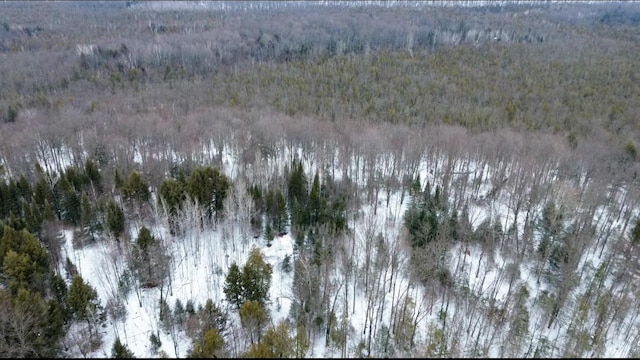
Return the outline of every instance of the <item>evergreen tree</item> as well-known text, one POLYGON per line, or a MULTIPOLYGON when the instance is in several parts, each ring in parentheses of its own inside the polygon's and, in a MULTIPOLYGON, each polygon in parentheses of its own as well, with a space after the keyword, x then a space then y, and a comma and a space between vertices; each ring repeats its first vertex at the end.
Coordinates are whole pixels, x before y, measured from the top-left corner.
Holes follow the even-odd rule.
POLYGON ((52 191, 52 198, 53 200, 51 204, 56 213, 58 219, 62 221, 64 211, 65 195, 73 190, 71 184, 65 175, 61 174, 59 179, 54 185, 52 191))
POLYGON ((269 349, 270 355, 269 357, 276 358, 292 358, 296 356, 295 347, 295 339, 290 334, 289 321, 282 321, 275 327, 270 327, 263 336, 261 344, 263 344, 269 349))
POLYGON ((113 345, 111 354, 111 358, 135 358, 135 357, 131 351, 130 351, 126 345, 122 344, 118 336, 116 339, 113 345))
POLYGON ((70 312, 76 319, 85 321, 88 323, 90 332, 98 326, 98 324, 104 321, 104 316, 98 295, 94 288, 87 284, 80 275, 75 275, 72 282, 67 299, 70 312))
POLYGON ((74 168, 76 167, 68 166, 65 171, 64 176, 68 181, 71 185, 72 189, 76 191, 76 192, 80 192, 84 189, 85 185, 88 185, 90 181, 87 175, 80 169, 74 168))
POLYGON ((255 210, 261 213, 265 211, 265 206, 261 188, 258 185, 254 184, 248 188, 248 192, 251 196, 252 199, 254 203, 255 210))
POLYGON ((207 299, 205 306, 200 309, 198 315, 201 324, 201 328, 205 330, 215 328, 221 335, 225 333, 227 329, 228 317, 227 313, 224 311, 211 300, 213 299, 207 299))
POLYGON ((122 194, 125 199, 131 201, 142 203, 148 202, 150 197, 149 187, 147 183, 142 179, 140 172, 134 170, 130 174, 126 181, 123 185, 121 189, 122 194))
POLYGON ((42 225, 43 220, 43 215, 40 211, 37 205, 33 202, 29 203, 23 203, 23 212, 22 210, 24 220, 26 227, 31 233, 36 234, 40 233, 42 225))
POLYGON ((158 349, 161 347, 162 343, 159 337, 156 333, 151 333, 149 340, 150 340, 152 351, 154 354, 157 353, 158 349))
POLYGON ((223 205, 230 183, 226 176, 216 168, 208 166, 207 167, 194 169, 186 184, 186 190, 190 197, 198 202, 205 210, 209 219, 223 209, 223 205))
POLYGON ((548 261, 552 268, 558 268, 558 259, 564 257, 561 238, 564 230, 564 218, 562 208, 557 208, 554 202, 549 202, 542 211, 542 216, 537 224, 539 230, 541 234, 541 240, 536 250, 538 254, 543 261, 548 261))
POLYGON ((308 194, 307 191, 307 180, 302 165, 301 161, 294 161, 289 179, 288 186, 288 197, 290 206, 293 208, 293 204, 296 200, 302 209, 306 204, 308 194))
POLYGON ((124 181, 121 176, 120 173, 117 168, 116 168, 114 172, 114 183, 115 189, 120 190, 121 190, 124 184, 124 181))
POLYGON ((296 329, 295 344, 295 357, 300 358, 304 358, 307 352, 309 346, 309 342, 306 330, 304 324, 299 324, 296 329))
POLYGON ((77 191, 73 189, 68 189, 64 194, 62 205, 62 215, 61 213, 62 220, 74 225, 79 225, 81 220, 82 212, 81 198, 77 191))
POLYGON ((249 331, 251 344, 260 343, 262 331, 268 323, 270 319, 269 313, 268 313, 260 302, 248 300, 243 303, 239 310, 239 313, 242 327, 249 331))
POLYGON ((273 353, 269 346, 263 343, 252 343, 248 351, 240 357, 247 358, 255 358, 262 359, 271 358, 275 358, 273 353))
POLYGON ((244 294, 242 280, 242 275, 240 269, 237 264, 233 262, 230 267, 227 275, 225 279, 224 290, 225 295, 228 302, 234 305, 239 309, 244 301, 244 294))
POLYGON ((440 190, 436 185, 435 194, 431 196, 430 189, 430 184, 428 181, 424 191, 416 193, 412 198, 411 202, 404 216, 404 223, 409 233, 409 237, 411 241, 412 247, 417 248, 424 247, 426 244, 444 236, 449 236, 452 234, 448 230, 454 223, 447 214, 447 208, 446 204, 440 197, 440 190))
POLYGON ((309 196, 308 207, 307 213, 309 217, 307 225, 312 225, 321 224, 323 220, 324 210, 323 205, 323 199, 320 192, 320 186, 319 177, 318 173, 316 173, 313 180, 311 191, 309 196))
POLYGON ((206 332, 202 341, 200 342, 196 342, 191 352, 190 357, 197 358, 214 358, 221 357, 222 353, 224 349, 224 341, 217 329, 211 328, 206 332))
POLYGON ((272 242, 274 238, 273 230, 270 223, 268 221, 265 230, 265 238, 267 241, 267 246, 270 247, 272 242))
POLYGON ((12 214, 18 216, 23 215, 21 214, 22 206, 22 202, 21 198, 20 191, 15 181, 9 181, 9 184, 0 183, 0 193, 2 197, 0 200, 2 200, 1 204, 2 206, 2 217, 5 218, 9 217, 12 214))
POLYGON ((161 242, 156 241, 149 229, 142 225, 133 250, 133 259, 132 268, 139 277, 142 284, 147 287, 154 287, 162 284, 168 273, 168 266, 169 256, 166 251, 161 242))
POLYGON ((19 289, 24 288, 30 288, 30 284, 32 284, 34 273, 37 271, 32 267, 32 262, 28 254, 23 253, 19 254, 13 250, 9 250, 4 258, 3 265, 3 270, 9 280, 9 287, 13 295, 16 294, 19 289))
POLYGON ((113 200, 111 199, 107 204, 106 214, 107 226, 114 236, 118 241, 120 235, 124 232, 125 228, 125 220, 124 213, 120 206, 113 200))
POLYGON ((266 263, 259 249, 253 249, 250 254, 249 258, 241 271, 235 262, 231 265, 225 281, 224 290, 227 300, 238 308, 247 300, 255 301, 264 305, 268 298, 268 293, 270 285, 272 270, 271 265, 266 263))
POLYGON ((25 229, 18 231, 9 226, 4 226, 3 235, 0 241, 0 259, 4 272, 8 278, 9 282, 9 286, 14 295, 18 289, 23 288, 44 293, 46 286, 45 280, 47 279, 50 260, 49 255, 38 239, 25 229))
POLYGON ((274 203, 274 227, 275 231, 278 235, 282 234, 286 232, 286 227, 288 226, 286 201, 282 192, 283 191, 278 190, 275 194, 274 203))
POLYGON ((94 208, 87 195, 83 195, 81 202, 81 220, 82 230, 85 235, 89 240, 94 241, 96 234, 100 229, 100 224, 97 218, 97 215, 94 208))
POLYGON ((2 314, 0 318, 0 332, 4 335, 0 339, 0 353, 4 357, 29 358, 54 357, 58 355, 59 345, 63 332, 63 322, 59 312, 55 311, 55 307, 50 306, 56 301, 45 304, 40 294, 21 288, 14 298, 0 288, 0 307, 2 314))
POLYGON ((159 188, 159 201, 164 201, 166 205, 170 215, 175 216, 182 207, 183 202, 185 198, 185 194, 184 187, 183 183, 177 180, 173 179, 165 179, 161 184, 159 188))
POLYGON ((97 164, 91 159, 86 159, 84 167, 84 171, 88 179, 90 184, 99 195, 102 191, 102 180, 100 172, 97 164))
POLYGON ((174 317, 179 325, 182 325, 185 319, 185 315, 186 311, 180 299, 179 298, 175 300, 174 311, 174 317))
POLYGON ((264 305, 268 298, 268 294, 272 272, 271 264, 266 263, 259 249, 253 249, 250 254, 248 260, 243 268, 242 279, 243 292, 245 300, 256 301, 264 305))
POLYGON ((631 243, 632 245, 636 245, 639 241, 640 243, 640 218, 637 218, 635 224, 631 232, 631 243))
POLYGON ((274 194, 273 190, 269 189, 266 193, 264 197, 265 209, 267 217, 267 223, 273 223, 274 221, 275 213, 274 215, 275 209, 274 202, 275 204, 274 194))
POLYGON ((147 286, 155 286, 155 282, 153 281, 154 273, 154 269, 152 261, 152 256, 150 255, 151 249, 156 243, 154 238, 150 231, 147 227, 142 226, 137 237, 133 254, 134 261, 132 267, 140 278, 140 281, 147 286))
POLYGON ((155 239, 151 232, 146 226, 142 226, 140 229, 138 236, 136 240, 136 244, 141 251, 142 249, 142 252, 147 253, 149 247, 151 246, 155 243, 155 239))
POLYGON ((41 211, 44 211, 45 203, 49 203, 49 207, 53 202, 53 193, 51 188, 44 174, 40 174, 34 188, 33 200, 35 204, 39 207, 41 211))
POLYGON ((16 183, 16 186, 17 192, 21 201, 21 202, 25 202, 27 203, 31 202, 33 193, 32 194, 32 189, 30 184, 24 174, 21 174, 19 178, 16 183))

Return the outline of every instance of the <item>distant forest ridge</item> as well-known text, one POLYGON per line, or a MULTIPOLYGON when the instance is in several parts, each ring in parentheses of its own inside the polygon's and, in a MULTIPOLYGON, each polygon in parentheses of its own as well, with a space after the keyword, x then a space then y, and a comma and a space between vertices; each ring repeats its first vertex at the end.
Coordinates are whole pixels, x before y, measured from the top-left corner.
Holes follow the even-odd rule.
POLYGON ((609 0, 600 1, 586 0, 513 0, 509 1, 503 0, 498 1, 492 0, 465 0, 445 1, 431 0, 415 1, 393 0, 362 0, 350 1, 321 0, 317 1, 192 1, 188 2, 180 1, 126 1, 127 6, 136 6, 157 9, 179 9, 198 8, 232 10, 267 9, 276 9, 296 7, 331 6, 339 6, 356 8, 361 7, 428 7, 432 6, 443 7, 500 7, 561 4, 596 4, 611 3, 620 4, 624 2, 609 0))

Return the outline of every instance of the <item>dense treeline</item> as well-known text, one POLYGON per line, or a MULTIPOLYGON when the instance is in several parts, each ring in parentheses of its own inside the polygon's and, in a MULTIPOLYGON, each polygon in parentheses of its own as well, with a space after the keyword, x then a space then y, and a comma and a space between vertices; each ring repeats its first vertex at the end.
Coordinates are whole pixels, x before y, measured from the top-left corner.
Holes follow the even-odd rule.
MULTIPOLYGON (((550 16, 529 5, 469 18, 457 8, 430 7, 418 10, 359 8, 346 12, 328 7, 317 14, 312 7, 280 11, 253 13, 249 18, 234 11, 218 12, 135 11, 123 6, 110 10, 79 7, 60 15, 71 20, 80 13, 89 17, 74 23, 75 37, 59 42, 66 30, 63 25, 32 16, 27 20, 42 31, 25 34, 25 25, 14 23, 12 18, 1 19, 6 25, 0 37, 5 45, 1 103, 4 122, 25 121, 33 111, 59 112, 70 106, 101 112, 100 101, 81 94, 94 92, 131 93, 139 100, 150 97, 158 83, 166 83, 178 92, 182 82, 199 95, 179 101, 184 111, 207 104, 240 107, 268 107, 290 114, 306 114, 334 120, 352 118, 413 124, 457 124, 482 131, 506 127, 531 131, 553 132, 565 136, 571 146, 594 139, 611 138, 607 145, 624 147, 633 154, 639 137, 635 124, 637 87, 637 33, 623 24, 616 26, 602 25, 621 10, 604 6, 594 8, 586 18, 569 17, 566 5, 548 8, 550 16), (102 10, 108 26, 93 17, 102 10), (8 64, 21 64, 17 71, 8 64), (541 26, 541 18, 550 24, 541 26)), ((7 4, 6 17, 18 9, 7 4)))

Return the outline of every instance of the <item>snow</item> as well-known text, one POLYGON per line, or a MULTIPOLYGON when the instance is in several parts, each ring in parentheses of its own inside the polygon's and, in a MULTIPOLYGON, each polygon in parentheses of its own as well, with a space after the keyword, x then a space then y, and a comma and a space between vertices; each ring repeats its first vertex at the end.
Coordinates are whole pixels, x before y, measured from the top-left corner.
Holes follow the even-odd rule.
MULTIPOLYGON (((293 272, 285 273, 281 265, 286 255, 292 256, 293 250, 293 241, 289 235, 275 238, 270 248, 263 239, 240 240, 240 234, 225 240, 222 232, 217 230, 201 231, 190 231, 182 238, 173 238, 161 227, 153 227, 154 236, 164 242, 173 258, 171 272, 173 285, 166 297, 167 302, 172 309, 176 299, 181 299, 184 305, 190 299, 194 301, 195 306, 202 305, 210 298, 217 304, 223 303, 224 295, 222 290, 227 270, 233 261, 242 266, 246 261, 250 250, 255 247, 261 250, 267 262, 272 265, 273 273, 269 295, 271 300, 269 307, 274 323, 286 318, 291 307, 293 272), (223 244, 227 245, 223 250, 223 244)), ((92 354, 95 357, 109 357, 111 346, 117 336, 138 357, 157 357, 150 347, 149 337, 153 333, 160 332, 161 347, 158 351, 165 351, 170 357, 186 357, 192 345, 183 332, 178 333, 177 353, 174 349, 174 342, 170 335, 159 329, 159 289, 141 289, 139 301, 135 291, 131 291, 125 300, 128 317, 124 322, 109 320, 103 336, 103 349, 92 354)), ((96 289, 103 306, 118 293, 118 276, 125 267, 123 254, 119 251, 113 241, 108 239, 101 239, 80 249, 73 249, 73 230, 64 230, 64 255, 69 257, 85 280, 96 289)), ((136 239, 137 229, 131 228, 131 238, 136 239)), ((62 273, 66 275, 66 270, 62 269, 62 273)))
MULTIPOLYGON (((351 232, 344 241, 354 245, 344 253, 338 251, 327 281, 334 290, 331 300, 337 321, 348 319, 346 354, 326 338, 324 330, 310 340, 309 357, 332 357, 355 356, 360 342, 368 342, 370 319, 377 319, 371 335, 372 351, 376 345, 376 334, 382 326, 391 326, 392 308, 408 296, 416 303, 413 316, 417 319, 415 355, 424 356, 425 346, 432 340, 431 327, 443 328, 438 312, 446 305, 448 345, 456 338, 463 353, 494 357, 503 357, 500 344, 509 327, 497 327, 485 314, 490 308, 505 309, 520 286, 524 284, 530 293, 526 303, 530 316, 528 337, 534 349, 541 339, 547 339, 550 345, 549 356, 563 356, 559 351, 567 340, 569 317, 600 265, 612 258, 614 241, 595 243, 585 249, 576 269, 582 280, 568 294, 566 314, 561 313, 550 329, 541 300, 543 294, 554 289, 543 277, 538 281, 539 263, 533 258, 515 264, 513 244, 506 242, 488 252, 480 244, 452 242, 447 254, 447 264, 455 282, 454 289, 446 297, 409 279, 410 247, 403 241, 402 218, 411 198, 395 189, 388 192, 383 188, 370 202, 366 201, 366 189, 361 192, 362 206, 348 218, 351 232), (386 250, 386 262, 376 268, 373 264, 382 249, 386 250), (358 277, 348 272, 346 265, 350 260, 358 270, 358 277), (515 265, 517 277, 509 280, 509 273, 515 265), (382 247, 377 246, 377 234, 382 234, 382 247), (380 282, 378 292, 373 285, 379 275, 380 282), (468 291, 467 297, 456 296, 459 291, 468 291), (472 329, 470 335, 464 335, 464 329, 472 329), (393 253, 397 263, 392 265, 393 253)), ((171 235, 161 209, 156 207, 153 223, 131 222, 126 241, 134 241, 141 225, 147 226, 170 253, 171 286, 165 290, 164 298, 172 309, 178 298, 184 304, 191 299, 196 307, 211 299, 231 312, 231 321, 238 321, 237 315, 225 300, 223 284, 230 265, 234 262, 242 267, 253 248, 258 248, 273 269, 268 306, 274 324, 289 317, 293 301, 293 270, 285 272, 281 266, 287 255, 294 264, 294 242, 290 234, 275 238, 270 248, 263 237, 254 238, 247 229, 246 214, 238 213, 210 227, 200 228, 196 217, 182 219, 187 230, 180 236, 171 235)), ((194 159, 200 159, 204 165, 221 159, 222 171, 233 180, 237 190, 244 187, 243 176, 268 182, 281 176, 286 165, 294 158, 302 160, 309 182, 317 171, 322 178, 328 170, 338 182, 346 174, 363 187, 369 179, 368 166, 375 162, 374 172, 380 180, 394 176, 392 161, 405 161, 405 154, 396 160, 388 154, 376 154, 371 158, 355 152, 345 164, 339 149, 315 147, 314 155, 301 146, 288 143, 281 139, 275 142, 274 152, 266 157, 257 152, 255 161, 243 167, 238 165, 244 150, 225 142, 219 154, 217 143, 209 142, 194 159)), ((88 356, 107 357, 117 336, 138 357, 159 357, 151 348, 149 338, 152 333, 159 334, 163 350, 169 357, 186 357, 192 343, 182 330, 173 336, 162 328, 158 319, 160 289, 131 290, 124 300, 128 316, 123 320, 109 319, 103 330, 103 346, 88 356)), ((465 201, 473 229, 486 220, 499 221, 504 232, 513 225, 514 215, 508 200, 508 188, 491 197, 495 178, 502 172, 471 156, 453 161, 451 184, 464 179, 462 174, 470 173, 465 201), (481 171, 484 181, 475 187, 471 182, 481 171)), ((126 267, 126 256, 108 236, 75 249, 73 242, 74 230, 62 230, 65 241, 63 259, 68 256, 86 281, 96 289, 103 305, 120 294, 118 281, 126 267)), ((609 192, 610 205, 597 207, 593 225, 600 230, 611 226, 610 239, 620 236, 625 216, 637 216, 639 209, 633 208, 624 216, 616 217, 613 212, 627 193, 612 188, 609 192)), ((631 332, 615 330, 608 331, 604 350, 591 356, 626 357, 630 350, 629 339, 637 334, 637 319, 623 319, 615 324, 617 328, 636 329, 631 332)), ((422 184, 440 185, 449 160, 445 153, 424 153, 418 171, 422 184)), ((571 185, 551 180, 558 175, 551 171, 544 176, 560 201, 573 197, 571 185)), ((70 152, 61 147, 53 161, 43 162, 58 170, 72 163, 70 152)), ((132 152, 135 163, 161 154, 142 153, 140 145, 132 152)), ((518 235, 522 236, 526 218, 521 212, 516 220, 518 235)), ((516 172, 518 164, 496 163, 507 173, 516 172)), ((541 201, 530 215, 535 221, 545 203, 541 201)), ((594 322, 595 310, 591 310, 585 327, 594 322)), ((171 149, 164 149, 177 161, 182 157, 171 149)), ((607 288, 613 285, 611 276, 604 280, 607 288)), ((69 349, 69 356, 79 356, 77 349, 69 349)), ((632 298, 629 306, 638 306, 638 299, 632 298)), ((539 239, 539 234, 534 230, 533 239, 539 239)), ((450 203, 456 199, 450 194, 450 203)))

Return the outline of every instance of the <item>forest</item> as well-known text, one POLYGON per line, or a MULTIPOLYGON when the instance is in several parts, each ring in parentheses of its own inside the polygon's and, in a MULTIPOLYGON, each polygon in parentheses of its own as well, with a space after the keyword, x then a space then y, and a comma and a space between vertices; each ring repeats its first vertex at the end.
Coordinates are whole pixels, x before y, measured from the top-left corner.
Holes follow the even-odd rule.
POLYGON ((9 1, 0 5, 0 357, 146 358, 213 357, 279 358, 374 357, 640 357, 640 62, 640 4, 631 2, 540 1, 9 1))

